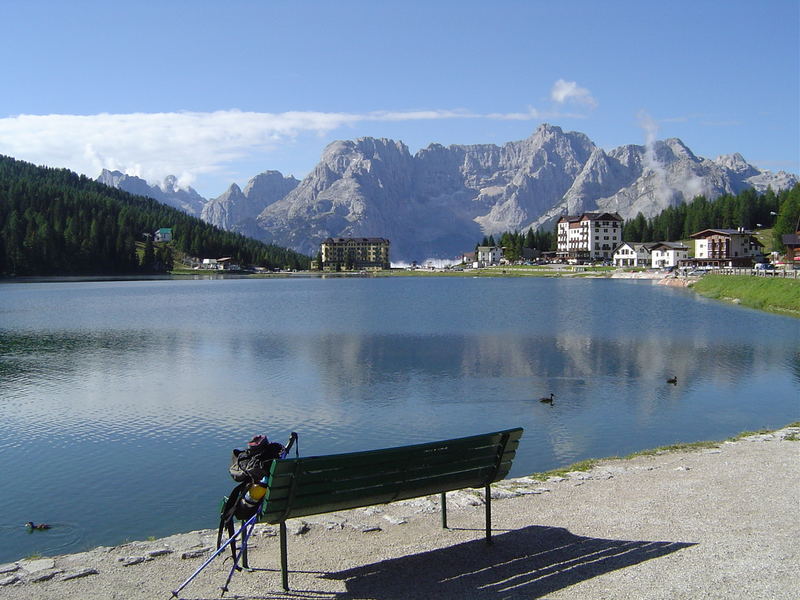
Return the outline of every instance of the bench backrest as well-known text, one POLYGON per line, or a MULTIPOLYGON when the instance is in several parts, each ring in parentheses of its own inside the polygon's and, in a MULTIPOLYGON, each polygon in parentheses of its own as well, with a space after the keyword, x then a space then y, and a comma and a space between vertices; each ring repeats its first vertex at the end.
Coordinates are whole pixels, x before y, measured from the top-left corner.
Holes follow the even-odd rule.
POLYGON ((492 433, 429 443, 354 453, 274 460, 271 468, 262 522, 278 523, 290 518, 367 506, 471 487, 484 487, 505 477, 509 472, 523 429, 518 428, 492 433))

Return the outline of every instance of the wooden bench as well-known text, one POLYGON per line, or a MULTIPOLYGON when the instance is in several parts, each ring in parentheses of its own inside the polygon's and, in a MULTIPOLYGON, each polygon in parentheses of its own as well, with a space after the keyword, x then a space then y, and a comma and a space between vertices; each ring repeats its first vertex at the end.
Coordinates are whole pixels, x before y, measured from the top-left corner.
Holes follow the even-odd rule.
POLYGON ((441 493, 442 525, 447 528, 445 492, 468 488, 485 487, 485 523, 487 543, 491 543, 491 503, 490 484, 504 478, 510 470, 523 429, 517 428, 492 433, 429 443, 370 451, 313 457, 277 459, 273 462, 267 483, 268 487, 259 521, 280 526, 281 569, 283 589, 289 591, 288 573, 286 519, 369 506, 441 493))

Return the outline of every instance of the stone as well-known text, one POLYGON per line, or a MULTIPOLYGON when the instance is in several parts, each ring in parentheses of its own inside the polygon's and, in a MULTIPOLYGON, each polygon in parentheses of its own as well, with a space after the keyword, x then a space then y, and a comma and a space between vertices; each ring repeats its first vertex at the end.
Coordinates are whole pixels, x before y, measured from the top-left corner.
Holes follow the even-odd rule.
POLYGON ((13 563, 7 563, 9 564, 0 565, 0 574, 4 574, 14 572, 20 569, 19 564, 13 563))
POLYGON ((79 578, 86 577, 86 576, 99 574, 99 570, 92 568, 85 568, 74 571, 71 571, 63 573, 61 579, 62 581, 66 581, 79 578))
POLYGON ((205 555, 211 551, 211 547, 204 547, 202 548, 186 551, 181 554, 181 559, 192 559, 201 557, 205 555))
POLYGON ((10 575, 0 579, 0 587, 5 586, 12 585, 20 581, 19 577, 16 575, 10 575))
POLYGON ((37 572, 36 574, 31 575, 27 580, 31 583, 38 583, 51 580, 57 575, 61 573, 62 571, 54 569, 50 570, 37 572))
POLYGON ((55 560, 51 558, 42 558, 44 559, 24 560, 19 563, 20 567, 25 573, 30 574, 46 570, 53 569, 55 566, 55 560))
POLYGON ((381 516, 392 525, 400 525, 408 523, 407 519, 401 517, 397 517, 390 515, 385 514, 381 516))
POLYGON ((381 527, 376 525, 358 524, 348 524, 354 529, 362 533, 366 533, 378 531, 382 531, 381 527))
POLYGON ((491 488, 491 499, 506 499, 516 497, 522 495, 516 491, 498 488, 491 488))
POLYGON ((148 559, 144 556, 130 556, 128 557, 122 557, 117 560, 122 563, 122 566, 130 566, 142 563, 148 559))
POLYGON ((147 556, 152 557, 157 557, 171 554, 173 551, 169 549, 164 548, 166 549, 160 549, 152 550, 147 552, 147 556))
POLYGON ((533 495, 546 493, 551 491, 550 488, 543 488, 521 488, 517 490, 519 495, 533 495))
POLYGON ((287 531, 293 535, 302 535, 306 533, 310 530, 310 524, 304 521, 294 521, 287 527, 287 531))

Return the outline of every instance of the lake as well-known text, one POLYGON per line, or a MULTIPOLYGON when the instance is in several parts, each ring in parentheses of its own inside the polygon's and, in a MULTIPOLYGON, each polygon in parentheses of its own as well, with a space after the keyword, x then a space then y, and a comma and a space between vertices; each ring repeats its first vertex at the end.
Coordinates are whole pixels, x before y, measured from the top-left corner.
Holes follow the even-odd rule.
POLYGON ((219 501, 234 485, 227 472, 231 451, 261 432, 282 443, 296 430, 301 455, 347 452, 436 440, 519 426, 525 429, 512 477, 563 466, 584 458, 612 456, 672 443, 724 438, 746 430, 779 427, 800 418, 800 321, 706 300, 688 291, 640 281, 593 279, 403 277, 91 281, 0 283, 0 535, 0 563, 33 554, 52 555, 217 525, 219 501), (22 524, 28 521, 51 523, 51 531, 28 533, 22 524), (556 396, 552 407, 537 401, 552 392, 556 396))

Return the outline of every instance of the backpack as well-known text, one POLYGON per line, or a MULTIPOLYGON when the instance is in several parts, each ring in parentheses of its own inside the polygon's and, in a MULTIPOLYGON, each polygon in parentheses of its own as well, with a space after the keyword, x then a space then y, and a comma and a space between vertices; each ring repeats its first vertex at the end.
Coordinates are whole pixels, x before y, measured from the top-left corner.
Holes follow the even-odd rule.
POLYGON ((255 436, 248 445, 247 449, 243 450, 233 449, 229 472, 234 481, 241 482, 259 482, 268 474, 273 459, 280 458, 284 450, 284 445, 277 443, 270 443, 266 436, 255 436))

